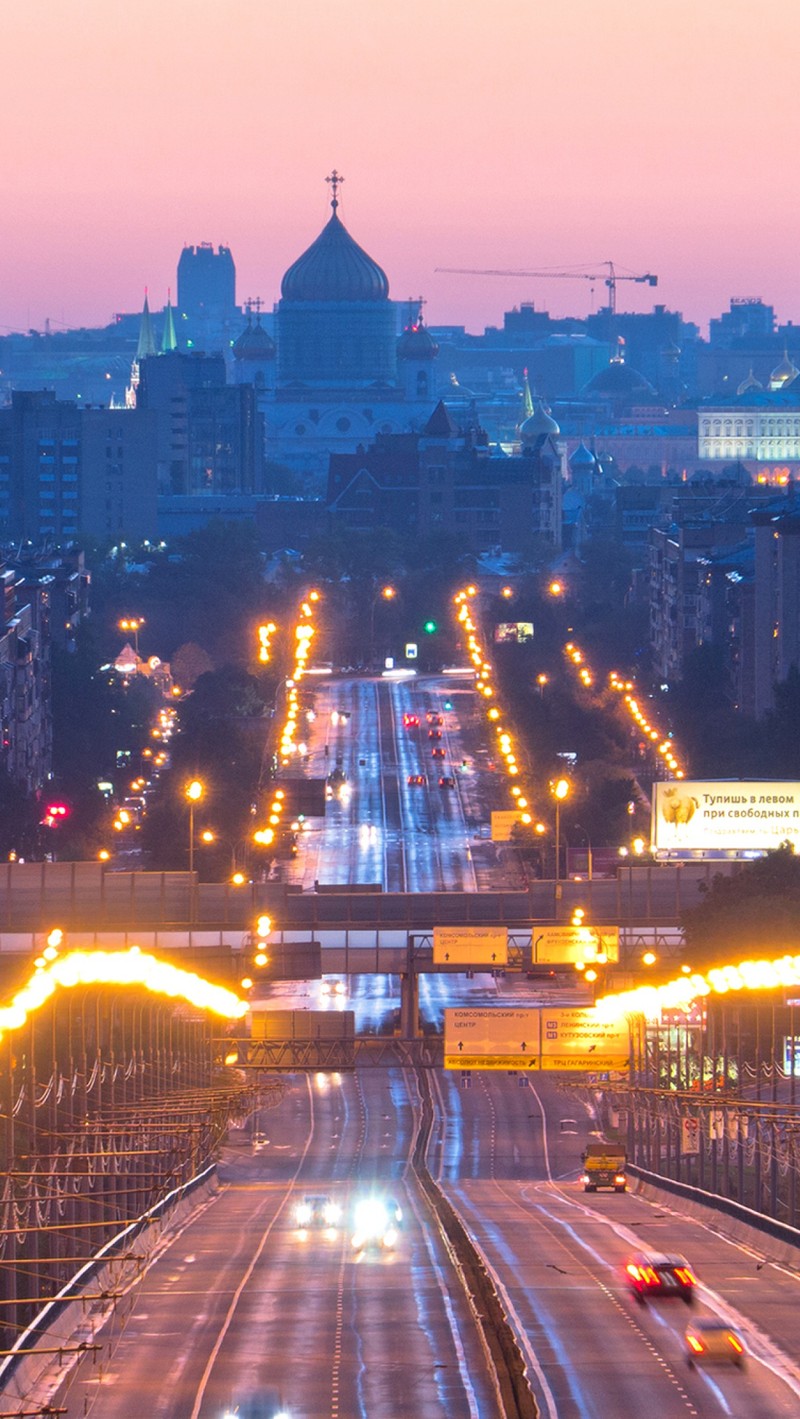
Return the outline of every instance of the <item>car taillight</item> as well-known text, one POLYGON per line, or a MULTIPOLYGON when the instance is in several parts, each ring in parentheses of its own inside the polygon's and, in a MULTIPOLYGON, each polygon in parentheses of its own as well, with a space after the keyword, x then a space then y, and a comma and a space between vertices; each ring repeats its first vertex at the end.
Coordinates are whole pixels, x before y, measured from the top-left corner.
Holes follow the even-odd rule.
POLYGON ((696 1279, 691 1271, 688 1267, 675 1268, 675 1276, 681 1283, 687 1286, 692 1286, 696 1284, 696 1279))
POLYGON ((590 1179, 589 1180, 589 1175, 585 1173, 582 1175, 581 1180, 582 1183, 585 1184, 589 1183, 590 1179))
POLYGON ((727 1341, 737 1354, 744 1354, 744 1348, 735 1335, 729 1332, 726 1336, 727 1341))
POLYGON ((705 1347, 702 1341, 696 1336, 692 1334, 687 1335, 687 1339, 689 1346, 695 1354, 703 1354, 705 1347))
POLYGON ((657 1273, 653 1268, 648 1266, 641 1269, 640 1275, 645 1284, 649 1286, 659 1286, 661 1283, 661 1279, 657 1273))
POLYGON ((621 1174, 617 1174, 614 1179, 615 1185, 621 1185, 625 1183, 626 1179, 625 1175, 621 1174))

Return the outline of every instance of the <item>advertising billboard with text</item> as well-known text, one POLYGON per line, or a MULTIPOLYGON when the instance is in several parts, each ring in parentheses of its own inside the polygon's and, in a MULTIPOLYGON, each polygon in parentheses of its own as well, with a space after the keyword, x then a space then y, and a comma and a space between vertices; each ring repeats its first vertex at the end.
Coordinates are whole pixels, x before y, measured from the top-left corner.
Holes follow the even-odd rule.
POLYGON ((776 848, 787 839, 800 851, 800 782, 790 781, 684 781, 657 782, 653 787, 652 810, 652 840, 655 851, 677 856, 698 852, 717 853, 757 853, 776 848))
POLYGON ((531 622, 499 623, 494 630, 494 643, 525 643, 531 640, 534 634, 534 628, 531 622))

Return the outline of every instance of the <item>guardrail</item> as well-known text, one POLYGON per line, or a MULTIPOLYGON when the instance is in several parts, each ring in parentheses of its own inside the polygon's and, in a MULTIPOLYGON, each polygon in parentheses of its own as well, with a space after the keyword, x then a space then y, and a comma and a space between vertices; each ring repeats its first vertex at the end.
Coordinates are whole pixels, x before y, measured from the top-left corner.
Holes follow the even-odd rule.
POLYGON ((629 1162, 626 1171, 643 1183, 688 1202, 722 1215, 764 1236, 780 1242, 794 1251, 793 1262, 796 1266, 800 1257, 800 1230, 763 1213, 758 1212, 729 1198, 706 1191, 693 1185, 680 1182, 649 1171, 629 1162))

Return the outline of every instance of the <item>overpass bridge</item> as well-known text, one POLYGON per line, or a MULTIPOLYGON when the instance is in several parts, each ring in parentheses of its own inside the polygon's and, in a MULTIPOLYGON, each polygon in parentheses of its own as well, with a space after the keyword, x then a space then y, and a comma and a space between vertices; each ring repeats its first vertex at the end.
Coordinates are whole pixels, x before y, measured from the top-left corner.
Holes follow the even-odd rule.
POLYGON ((238 986, 244 977, 267 979, 315 979, 325 972, 343 975, 388 974, 401 981, 401 1036, 412 1040, 419 1035, 419 975, 428 972, 463 974, 467 966, 433 964, 433 930, 439 926, 504 926, 507 932, 509 969, 529 969, 535 961, 536 927, 569 920, 575 907, 583 907, 586 923, 620 927, 620 970, 629 969, 646 948, 668 957, 681 947, 680 912, 700 898, 698 889, 716 869, 709 864, 625 868, 613 878, 561 882, 536 881, 524 891, 387 893, 366 885, 304 892, 276 883, 206 884, 187 872, 112 872, 95 863, 4 864, 0 870, 0 984, 5 990, 23 974, 42 949, 47 932, 58 925, 72 949, 122 950, 134 945, 163 958, 176 958, 211 979, 238 986), (253 932, 258 915, 268 913, 274 926, 267 942, 271 965, 255 969, 253 932))
POLYGON ((734 865, 706 862, 622 867, 613 878, 531 882, 526 890, 510 891, 391 893, 357 884, 347 889, 303 891, 288 884, 250 882, 238 887, 228 883, 203 883, 191 872, 115 872, 98 863, 9 863, 0 865, 0 935, 45 931, 57 925, 69 931, 137 931, 167 927, 197 930, 250 929, 259 914, 268 912, 278 929, 316 936, 320 930, 410 932, 438 925, 502 925, 520 927, 537 923, 569 922, 575 907, 583 907, 588 921, 622 926, 677 926, 685 909, 702 901, 700 887, 734 865))

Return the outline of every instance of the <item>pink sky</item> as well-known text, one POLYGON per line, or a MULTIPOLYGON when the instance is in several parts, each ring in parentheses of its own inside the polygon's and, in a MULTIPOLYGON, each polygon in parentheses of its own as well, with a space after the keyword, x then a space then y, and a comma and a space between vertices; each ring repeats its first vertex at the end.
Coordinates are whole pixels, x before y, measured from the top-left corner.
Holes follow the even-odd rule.
POLYGON ((480 330, 522 299, 563 315, 591 310, 590 284, 435 275, 437 265, 536 268, 614 260, 621 269, 659 274, 659 287, 620 286, 619 309, 647 310, 655 299, 703 324, 733 297, 761 296, 782 319, 800 321, 797 58, 800 53, 800 4, 784 0, 759 8, 749 0, 428 0, 27 0, 13 0, 3 10, 0 187, 0 328, 106 322, 115 311, 137 309, 146 284, 154 306, 164 303, 184 243, 229 243, 237 265, 237 295, 277 300, 282 271, 316 235, 329 214, 324 176, 335 165, 346 177, 340 213, 353 234, 386 269, 394 298, 425 294, 428 320, 480 330))

